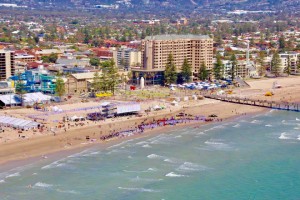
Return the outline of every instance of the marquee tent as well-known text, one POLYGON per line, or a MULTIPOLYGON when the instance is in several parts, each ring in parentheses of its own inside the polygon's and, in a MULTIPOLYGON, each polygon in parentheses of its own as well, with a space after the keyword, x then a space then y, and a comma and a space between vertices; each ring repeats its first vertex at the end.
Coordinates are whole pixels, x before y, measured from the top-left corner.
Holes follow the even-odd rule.
POLYGON ((27 120, 11 117, 4 116, 0 116, 0 124, 6 126, 22 129, 26 130, 39 127, 41 125, 38 123, 33 121, 27 120))

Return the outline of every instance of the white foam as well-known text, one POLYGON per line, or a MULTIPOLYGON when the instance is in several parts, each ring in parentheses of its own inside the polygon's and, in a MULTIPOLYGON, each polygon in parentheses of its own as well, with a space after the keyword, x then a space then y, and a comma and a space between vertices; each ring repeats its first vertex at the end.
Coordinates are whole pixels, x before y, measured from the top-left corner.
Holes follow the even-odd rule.
POLYGON ((146 144, 141 147, 146 148, 151 148, 153 147, 148 144, 146 144))
POLYGON ((136 143, 137 145, 141 145, 148 144, 148 142, 144 141, 136 143))
POLYGON ((296 121, 300 121, 300 119, 296 118, 296 121))
POLYGON ((131 180, 131 181, 136 182, 156 182, 163 181, 163 179, 157 179, 145 178, 141 178, 138 176, 132 179, 131 180))
POLYGON ((200 132, 195 135, 204 135, 206 133, 202 132, 200 132))
POLYGON ((184 162, 183 164, 178 167, 180 168, 177 168, 177 171, 187 172, 194 171, 203 171, 207 169, 207 167, 198 165, 198 164, 193 163, 189 162, 184 162))
POLYGON ((165 175, 167 177, 185 177, 185 175, 177 174, 173 172, 171 172, 165 175))
POLYGON ((148 168, 148 171, 152 171, 155 172, 159 170, 155 168, 154 168, 148 168))
POLYGON ((147 158, 152 159, 161 159, 164 157, 156 154, 151 154, 147 156, 147 158))
POLYGON ((293 129, 298 130, 299 130, 299 127, 296 127, 293 129))
POLYGON ((0 184, 3 183, 5 183, 5 180, 0 180, 0 184))
POLYGON ((97 155, 101 153, 99 152, 94 152, 90 153, 90 155, 97 155))
POLYGON ((288 140, 286 139, 291 139, 289 136, 288 138, 286 132, 285 132, 281 133, 281 134, 279 138, 279 139, 288 140))
POLYGON ((173 138, 182 138, 182 136, 180 135, 176 136, 173 138))
POLYGON ((41 182, 39 182, 35 183, 36 184, 32 187, 37 188, 51 188, 53 185, 41 182))
POLYGON ((172 163, 176 163, 176 161, 169 158, 165 158, 167 159, 164 159, 164 162, 172 163))
POLYGON ((231 127, 237 128, 240 127, 240 124, 237 124, 231 127))
POLYGON ((220 142, 206 141, 205 144, 212 145, 223 145, 225 144, 220 142))
POLYGON ((17 177, 21 175, 19 174, 21 173, 17 172, 6 176, 5 178, 17 177))
POLYGON ((80 193, 74 190, 64 190, 58 189, 55 191, 62 193, 74 194, 78 194, 80 193))
POLYGON ((263 121, 258 120, 254 120, 249 123, 251 123, 258 124, 262 122, 263 121))
POLYGON ((298 135, 297 140, 300 140, 300 135, 298 135))
POLYGON ((272 125, 270 124, 268 124, 264 126, 268 127, 272 127, 272 125))
POLYGON ((118 189, 122 190, 126 190, 138 192, 150 192, 148 193, 160 192, 157 190, 143 188, 132 188, 118 187, 118 189))

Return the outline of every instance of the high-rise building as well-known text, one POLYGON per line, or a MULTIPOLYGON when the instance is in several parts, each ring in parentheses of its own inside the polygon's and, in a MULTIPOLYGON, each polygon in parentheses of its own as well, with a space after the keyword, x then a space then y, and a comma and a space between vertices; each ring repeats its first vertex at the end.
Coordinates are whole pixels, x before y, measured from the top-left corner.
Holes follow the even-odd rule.
POLYGON ((206 35, 159 35, 155 36, 149 36, 145 38, 142 42, 142 70, 153 71, 164 70, 166 65, 169 54, 173 54, 174 62, 179 72, 182 66, 184 59, 187 58, 192 67, 192 70, 194 77, 198 74, 200 67, 204 62, 208 70, 211 70, 213 66, 212 64, 213 60, 213 39, 206 35))
POLYGON ((140 66, 141 64, 141 53, 139 50, 130 48, 123 46, 113 51, 113 56, 116 63, 119 68, 124 67, 126 68, 140 66))
POLYGON ((14 52, 10 51, 0 50, 0 80, 7 80, 7 79, 15 74, 15 65, 14 52))

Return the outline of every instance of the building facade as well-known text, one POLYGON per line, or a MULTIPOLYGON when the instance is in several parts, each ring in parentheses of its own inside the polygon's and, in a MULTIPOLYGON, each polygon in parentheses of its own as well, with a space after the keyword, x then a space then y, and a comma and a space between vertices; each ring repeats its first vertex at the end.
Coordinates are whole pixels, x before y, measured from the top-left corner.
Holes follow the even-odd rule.
POLYGON ((113 57, 117 66, 120 68, 122 67, 127 68, 139 66, 141 65, 141 51, 140 51, 136 49, 125 47, 123 46, 119 48, 114 50, 113 53, 113 57))
POLYGON ((173 54, 174 62, 179 73, 182 66, 184 59, 187 58, 192 67, 192 71, 194 76, 198 74, 200 67, 204 62, 208 70, 211 70, 213 66, 213 39, 206 35, 159 35, 155 36, 149 36, 145 38, 142 42, 142 66, 143 70, 151 71, 152 70, 164 70, 166 65, 169 54, 173 54))
POLYGON ((0 52, 0 80, 5 80, 14 75, 15 73, 15 63, 14 52, 10 51, 6 51, 2 50, 0 52))
POLYGON ((300 54, 299 54, 295 52, 291 52, 287 53, 283 53, 279 54, 281 62, 281 71, 284 72, 284 71, 288 66, 288 62, 291 62, 289 63, 291 70, 291 74, 296 75, 300 75, 300 70, 297 68, 298 56, 300 56, 300 54))

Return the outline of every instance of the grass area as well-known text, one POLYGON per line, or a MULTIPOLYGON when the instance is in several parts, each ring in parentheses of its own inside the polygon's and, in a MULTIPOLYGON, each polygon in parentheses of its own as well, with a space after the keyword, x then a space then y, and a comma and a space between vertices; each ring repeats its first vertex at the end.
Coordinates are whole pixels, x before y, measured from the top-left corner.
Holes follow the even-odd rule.
POLYGON ((129 91, 125 91, 125 94, 129 96, 134 96, 140 98, 164 98, 169 96, 170 94, 170 93, 169 89, 166 89, 160 88, 159 91, 147 90, 143 90, 129 91))

